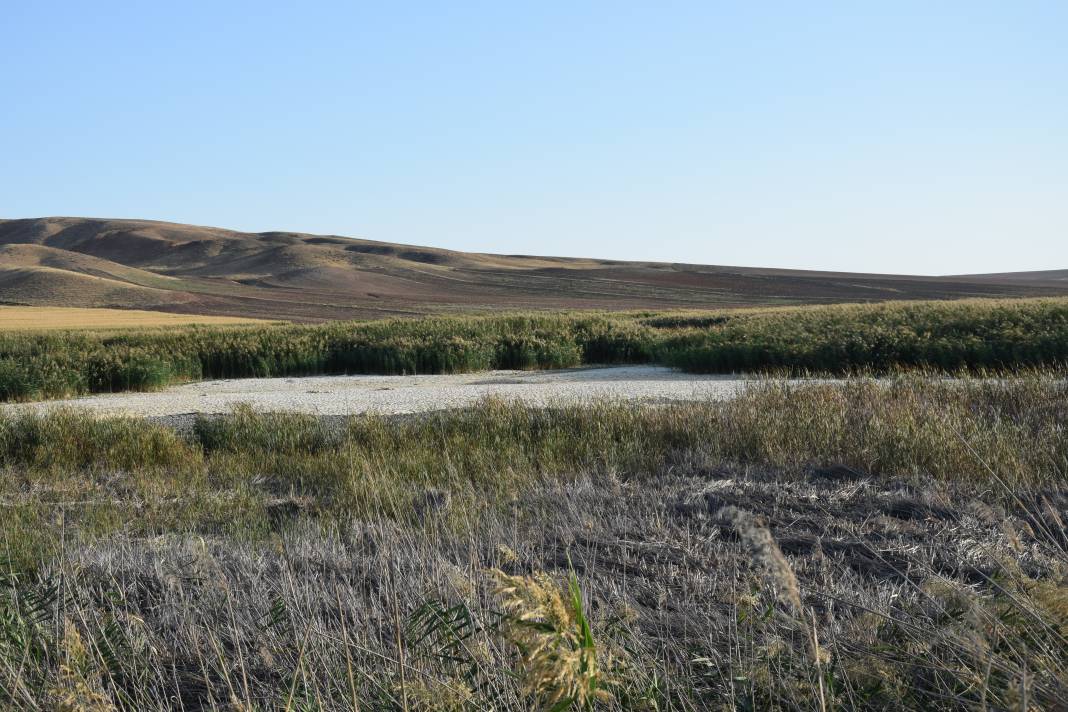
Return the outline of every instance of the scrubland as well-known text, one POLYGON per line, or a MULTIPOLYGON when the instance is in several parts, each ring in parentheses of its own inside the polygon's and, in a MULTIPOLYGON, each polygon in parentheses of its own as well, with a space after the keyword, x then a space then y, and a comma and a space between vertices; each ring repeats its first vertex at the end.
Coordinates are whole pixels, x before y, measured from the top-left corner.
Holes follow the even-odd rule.
MULTIPOLYGON (((413 416, 331 418, 238 411, 179 430, 147 419, 95 419, 72 411, 0 415, 0 523, 6 554, 0 577, 0 694, 8 708, 49 710, 566 710, 1061 709, 1068 693, 1068 387, 1058 371, 947 380, 933 372, 805 386, 770 380, 729 401, 654 406, 604 402, 545 409, 492 400, 470 409, 413 416)), ((838 321, 853 334, 879 334, 907 319, 896 344, 916 343, 927 305, 917 311, 815 310, 807 322, 790 311, 741 315, 739 323, 655 323, 664 316, 554 317, 584 339, 539 342, 594 349, 616 342, 658 345, 662 329, 686 343, 691 355, 716 347, 715 328, 739 329, 786 348, 838 321)), ((1026 306, 962 305, 953 308, 1017 349, 1018 363, 1059 359, 1055 328, 1064 305, 1039 301, 1026 306)), ((472 321, 455 335, 458 353, 499 359, 500 351, 467 350, 469 343, 500 345, 506 320, 472 321)), ((354 328, 232 331, 236 342, 279 345, 278 333, 314 340, 354 328)), ((451 338, 417 323, 365 326, 404 344, 451 338)), ((919 343, 950 344, 938 353, 999 355, 935 326, 919 343)), ((146 336, 148 344, 207 343, 203 332, 146 336)), ((850 367, 875 365, 858 345, 850 367)), ((524 316, 532 334, 559 333, 524 316)))
POLYGON ((201 379, 338 374, 435 374, 500 369, 560 368, 585 364, 658 363, 694 372, 879 373, 905 369, 937 369, 945 371, 1007 371, 1035 367, 1061 367, 1068 359, 1068 299, 915 302, 680 313, 528 313, 499 316, 463 316, 304 325, 185 327, 129 331, 0 332, 0 400, 28 400, 124 390, 149 390, 175 383, 201 379))

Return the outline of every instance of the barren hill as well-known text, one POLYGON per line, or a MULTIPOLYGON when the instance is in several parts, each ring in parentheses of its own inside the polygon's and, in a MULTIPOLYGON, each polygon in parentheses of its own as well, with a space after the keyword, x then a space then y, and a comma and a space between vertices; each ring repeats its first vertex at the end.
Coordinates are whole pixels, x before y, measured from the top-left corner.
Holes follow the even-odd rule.
POLYGON ((1067 272, 938 277, 860 274, 470 253, 341 237, 282 232, 245 233, 222 229, 151 221, 55 217, 0 221, 0 302, 12 304, 113 307, 300 320, 367 317, 474 309, 583 308, 640 309, 733 307, 771 304, 1068 294, 1067 272))

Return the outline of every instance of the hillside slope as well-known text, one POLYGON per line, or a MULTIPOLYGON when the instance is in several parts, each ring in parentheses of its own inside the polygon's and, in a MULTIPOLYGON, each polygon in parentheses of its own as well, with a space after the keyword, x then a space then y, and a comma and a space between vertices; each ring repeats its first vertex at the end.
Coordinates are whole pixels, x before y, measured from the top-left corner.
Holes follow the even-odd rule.
POLYGON ((305 320, 356 318, 474 309, 707 308, 776 304, 1052 295, 1068 295, 1068 280, 1039 273, 947 278, 860 274, 469 253, 341 237, 282 232, 245 233, 222 229, 151 221, 55 217, 0 221, 0 300, 4 303, 152 309, 178 312, 305 320))
POLYGON ((989 282, 1022 283, 1055 285, 1068 283, 1068 268, 1059 270, 1046 270, 1027 272, 980 274, 974 275, 963 275, 960 279, 968 279, 976 281, 989 282))

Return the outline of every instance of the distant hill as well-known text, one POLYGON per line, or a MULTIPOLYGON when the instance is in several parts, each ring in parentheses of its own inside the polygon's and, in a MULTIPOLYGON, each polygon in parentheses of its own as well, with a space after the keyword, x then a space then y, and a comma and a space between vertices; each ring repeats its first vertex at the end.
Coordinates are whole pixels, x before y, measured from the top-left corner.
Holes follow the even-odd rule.
POLYGON ((958 279, 972 280, 982 282, 997 282, 1023 284, 1036 284, 1061 285, 1068 284, 1068 269, 1060 270, 1047 270, 1027 272, 1000 273, 969 275, 962 275, 958 279))
POLYGON ((56 306, 128 308, 308 321, 478 309, 623 309, 710 308, 776 304, 1019 296, 1068 295, 1068 271, 941 277, 862 274, 470 253, 349 238, 284 232, 245 233, 222 229, 151 221, 55 217, 0 221, 0 303, 56 306))

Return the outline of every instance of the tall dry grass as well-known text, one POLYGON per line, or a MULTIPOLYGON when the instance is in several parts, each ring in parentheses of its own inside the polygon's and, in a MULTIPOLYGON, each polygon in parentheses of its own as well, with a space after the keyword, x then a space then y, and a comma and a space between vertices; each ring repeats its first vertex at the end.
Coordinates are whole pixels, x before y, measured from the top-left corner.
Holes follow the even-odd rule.
POLYGON ((97 419, 71 412, 0 417, 0 532, 6 557, 0 569, 0 698, 12 709, 352 710, 705 709, 1055 709, 1068 691, 1068 452, 1063 435, 1068 393, 1058 376, 950 382, 927 377, 797 385, 769 382, 732 402, 644 406, 607 402, 542 410, 492 400, 470 410, 394 419, 263 415, 244 410, 182 430, 134 419, 97 419))

